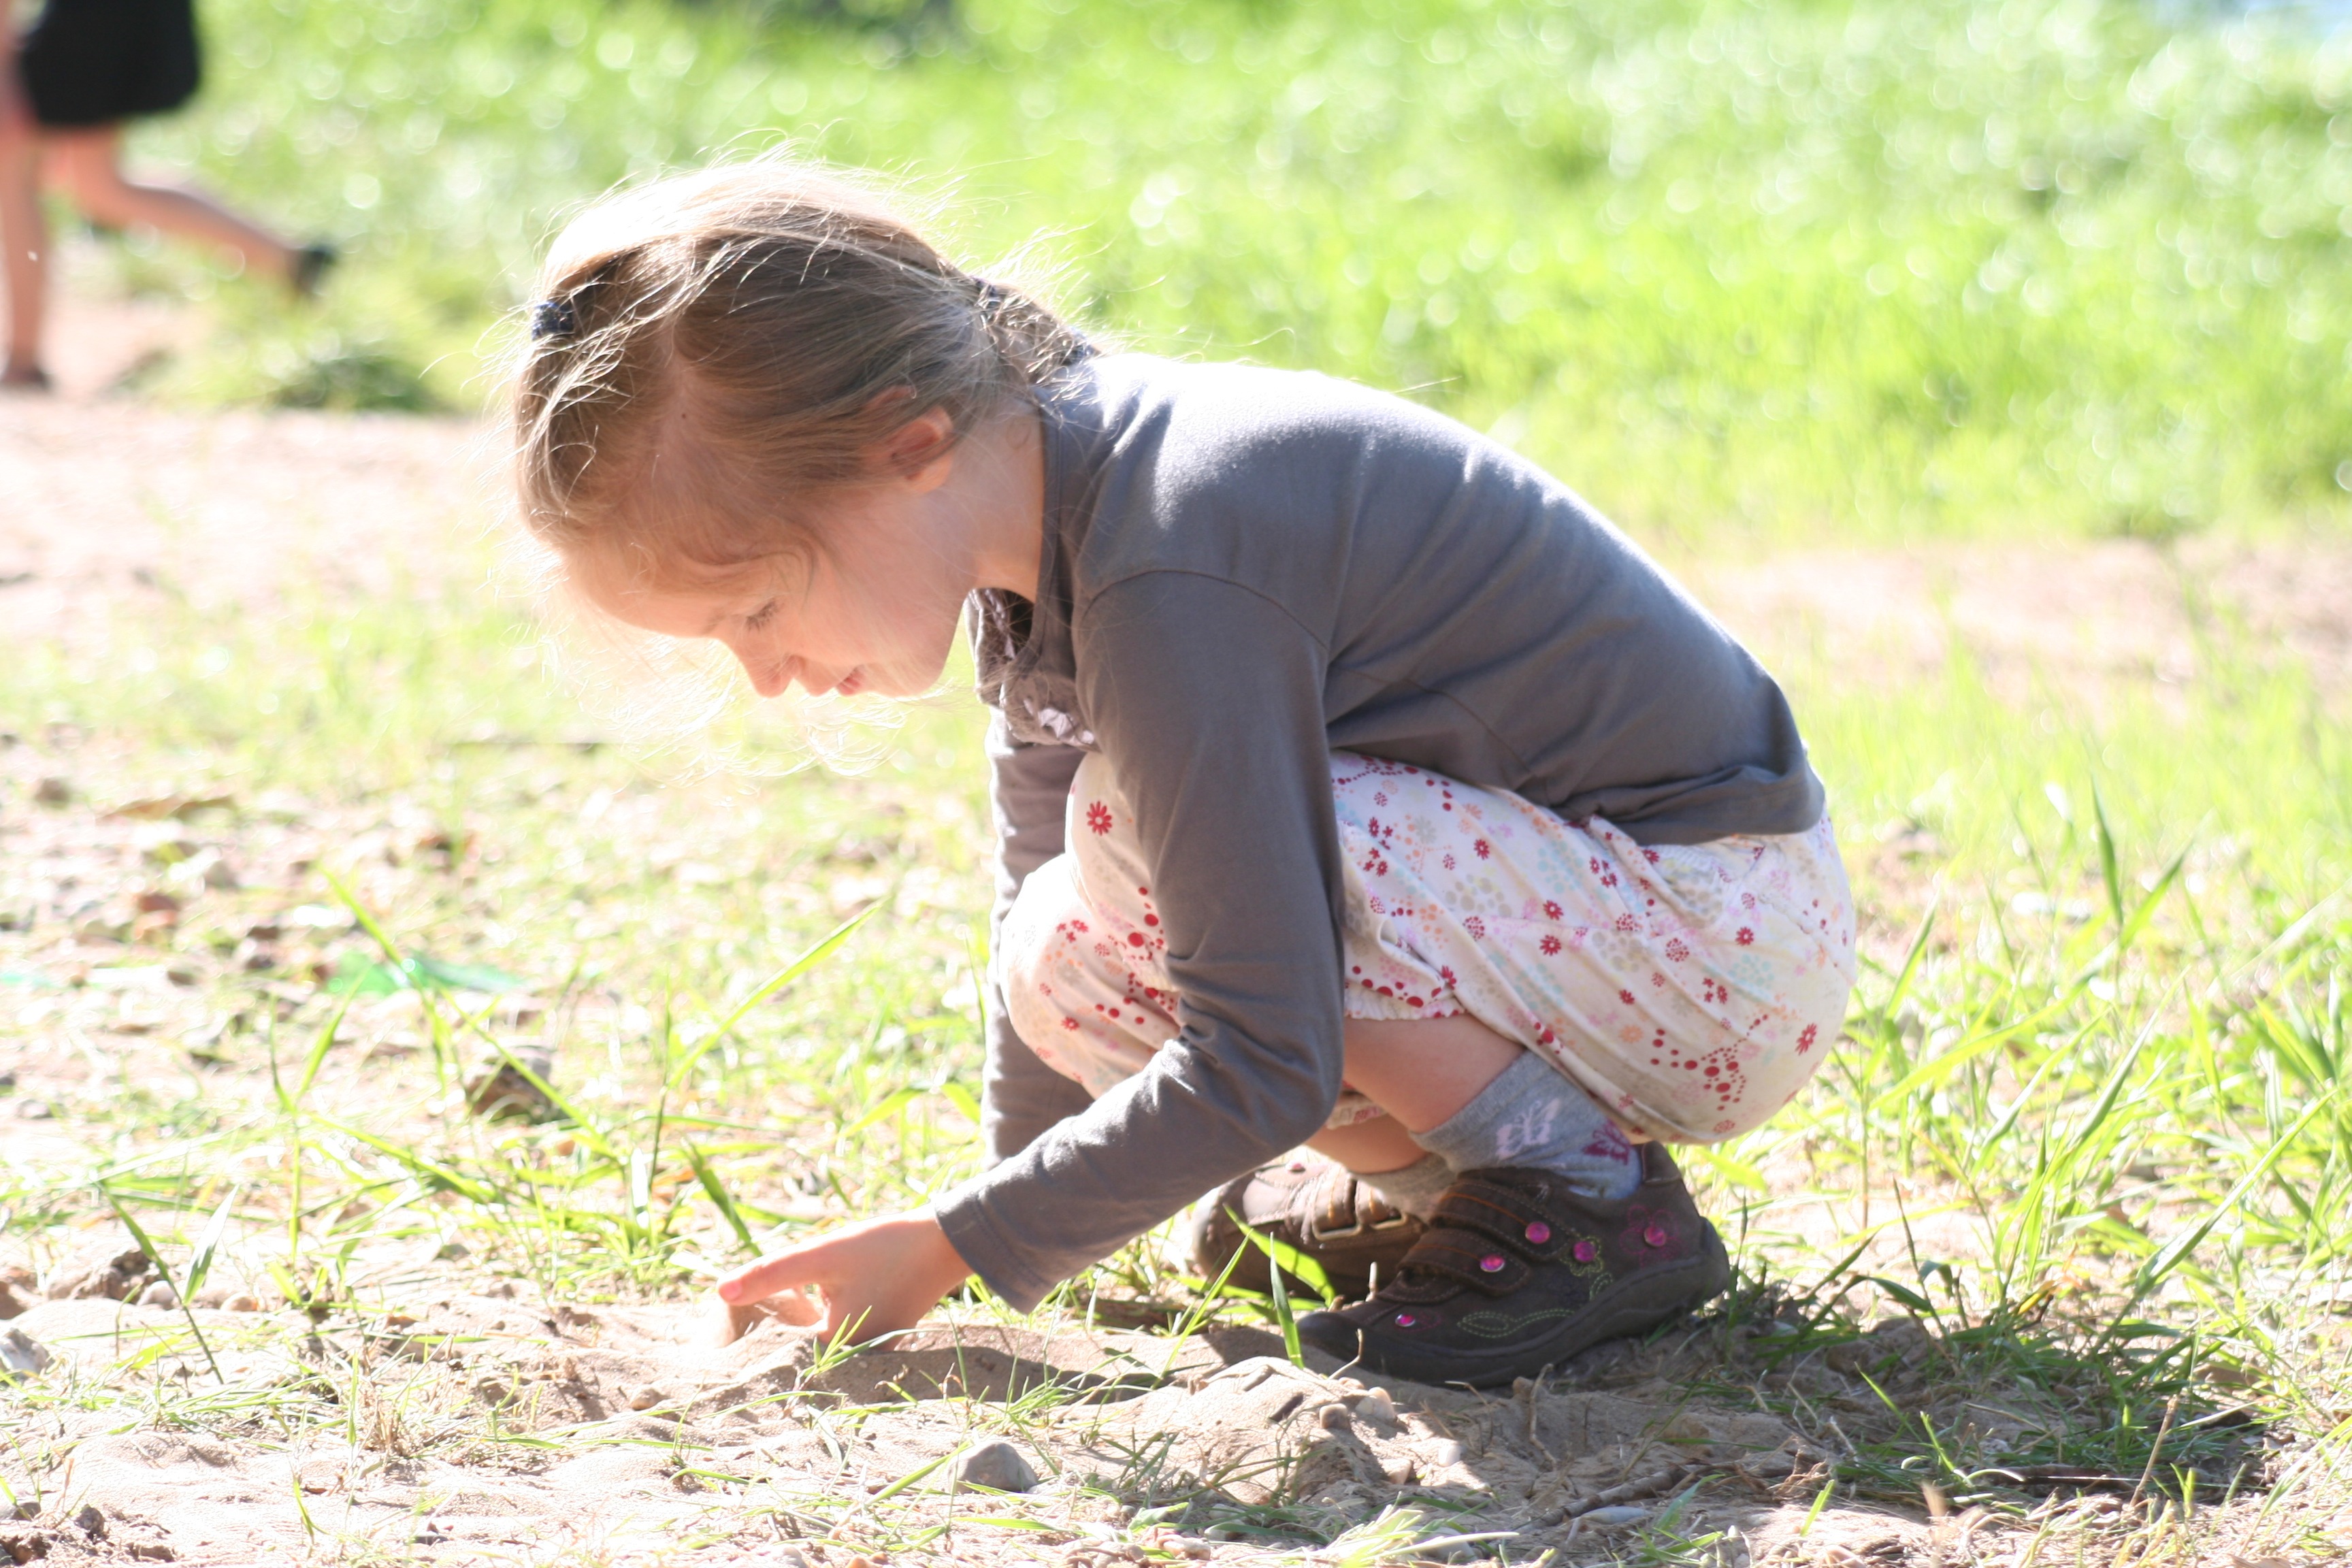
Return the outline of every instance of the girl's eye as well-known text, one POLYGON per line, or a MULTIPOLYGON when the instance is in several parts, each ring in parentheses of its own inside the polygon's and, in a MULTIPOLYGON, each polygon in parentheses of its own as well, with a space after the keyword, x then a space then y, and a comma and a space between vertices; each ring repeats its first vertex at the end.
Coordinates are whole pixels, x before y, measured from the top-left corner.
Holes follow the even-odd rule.
POLYGON ((778 607, 778 601, 771 600, 745 617, 744 624, 748 628, 755 631, 763 629, 773 618, 778 607))

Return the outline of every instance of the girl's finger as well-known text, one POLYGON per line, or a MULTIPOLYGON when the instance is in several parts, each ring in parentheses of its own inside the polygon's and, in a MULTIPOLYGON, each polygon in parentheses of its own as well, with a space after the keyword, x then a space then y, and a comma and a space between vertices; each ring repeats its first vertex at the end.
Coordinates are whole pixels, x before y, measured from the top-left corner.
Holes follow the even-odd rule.
POLYGON ((798 1289, 789 1289, 761 1300, 748 1300, 732 1303, 721 1300, 715 1303, 715 1311, 702 1333, 715 1349, 731 1345, 762 1324, 776 1321, 794 1329, 824 1329, 824 1309, 822 1301, 798 1289))
POLYGON ((755 1302, 792 1288, 821 1283, 806 1249, 796 1248, 759 1259, 720 1280, 717 1288, 720 1299, 731 1304, 755 1302))

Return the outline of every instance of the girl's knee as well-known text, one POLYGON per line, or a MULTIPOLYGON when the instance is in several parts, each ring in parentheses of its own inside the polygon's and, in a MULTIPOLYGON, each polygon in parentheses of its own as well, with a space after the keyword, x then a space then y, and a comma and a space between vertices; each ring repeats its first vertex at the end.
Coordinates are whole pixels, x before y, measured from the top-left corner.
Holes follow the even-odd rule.
POLYGON ((1055 944, 1066 941, 1071 922, 1085 916, 1084 901, 1077 892, 1071 858, 1066 855, 1047 860, 1028 876, 1001 925, 995 959, 996 977, 1009 996, 1016 988, 1033 992, 1043 976, 1055 944))

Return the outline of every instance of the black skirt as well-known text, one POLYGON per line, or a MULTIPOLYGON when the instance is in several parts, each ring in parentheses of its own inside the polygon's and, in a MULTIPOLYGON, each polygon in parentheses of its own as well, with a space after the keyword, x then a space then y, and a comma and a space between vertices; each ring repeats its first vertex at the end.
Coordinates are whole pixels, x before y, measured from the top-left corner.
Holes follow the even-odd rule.
POLYGON ((22 43, 21 73, 37 121, 43 126, 62 129, 89 128, 176 109, 195 92, 201 75, 192 0, 49 0, 22 43))

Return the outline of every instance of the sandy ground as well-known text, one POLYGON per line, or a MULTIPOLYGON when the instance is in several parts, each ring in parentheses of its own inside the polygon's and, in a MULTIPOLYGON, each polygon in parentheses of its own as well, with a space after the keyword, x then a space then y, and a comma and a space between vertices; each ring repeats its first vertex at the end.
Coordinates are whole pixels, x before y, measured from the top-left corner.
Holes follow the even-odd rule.
MULTIPOLYGON (((1708 1481, 1684 1531, 1728 1530, 1752 1561, 1966 1561, 1992 1552, 1967 1516, 1935 1526, 1866 1504, 1842 1504, 1801 1532, 1822 1458, 1875 1417, 1863 1371, 1988 1433, 2021 1432, 2050 1413, 1970 1403, 1973 1391, 1937 1385, 1933 1349, 1896 1329, 1865 1352, 1777 1358, 1718 1331, 1643 1353, 1604 1348, 1543 1387, 1475 1396, 1291 1369, 1264 1334, 1223 1333, 1168 1356, 1168 1341, 965 1324, 830 1370, 814 1368, 806 1340, 777 1323, 726 1346, 682 1309, 573 1309, 433 1285, 423 1259, 412 1306, 314 1328, 297 1312, 131 1305, 137 1268, 108 1281, 101 1258, 0 1287, 1 1315, 54 1358, 48 1376, 152 1385, 162 1410, 209 1380, 196 1330, 255 1387, 394 1364, 414 1368, 403 1403, 352 1401, 351 1429, 338 1444, 233 1443, 61 1400, 42 1428, 52 1466, 37 1516, 0 1528, 0 1546, 17 1560, 239 1563, 335 1554, 455 1561, 698 1561, 867 1568, 881 1553, 814 1543, 795 1496, 866 1494, 878 1516, 919 1506, 947 1521, 1005 1510, 939 1483, 981 1462, 1030 1472, 1045 1534, 968 1530, 917 1555, 982 1562, 1248 1558, 1260 1550, 1196 1516, 1180 1527, 1124 1525, 1082 1483, 1215 1485, 1237 1510, 1279 1500, 1349 1520, 1402 1501, 1446 1516, 1461 1532, 1511 1531, 1514 1561, 1559 1545, 1574 1555, 1654 1518, 1662 1497, 1708 1481), (1801 1432, 1735 1395, 1742 1384, 1814 1402, 1825 1417, 1801 1432), (1019 1394, 1047 1376, 1087 1393, 1058 1413, 1019 1417, 1019 1394), (468 1447, 434 1437, 455 1423, 486 1435, 468 1447)), ((110 617, 159 595, 264 607, 287 596, 473 590, 483 583, 499 500, 488 430, 474 421, 161 410, 109 390, 183 328, 163 310, 68 305, 59 396, 0 401, 0 638, 84 641, 110 617)), ((1966 649, 1999 687, 2055 678, 2085 694, 2193 678, 2206 626, 2236 620, 2338 691, 2352 679, 2352 546, 2205 542, 1786 553, 1729 566, 1678 562, 1698 596, 1765 652, 1895 680, 1966 649)), ((156 1032, 174 981, 159 968, 103 998, 126 1037, 156 1032)), ((2094 1489, 2068 1526, 2095 1555, 2115 1509, 2094 1489)), ((91 857, 123 852, 142 827, 91 819, 91 857)), ((26 1158, 43 1128, 8 1134, 26 1158)))
MULTIPOLYGON (((1516 1561, 1556 1546, 1581 1555, 1654 1519, 1668 1497, 1699 1487, 1679 1521, 1686 1537, 1722 1532, 1748 1560, 1847 1564, 1961 1558, 1982 1515, 1937 1523, 1853 1500, 1808 1518, 1845 1430, 1833 1415, 1817 1437, 1738 1397, 1741 1381, 1817 1403, 1866 1433, 1873 1405, 1863 1373, 1900 1394, 1932 1395, 1963 1421, 2018 1434, 2047 1414, 1938 1387, 1931 1342, 1905 1323, 1791 1366, 1769 1354, 1781 1324, 1598 1349, 1538 1384, 1479 1394, 1357 1374, 1315 1354, 1295 1368, 1270 1331, 1223 1327, 1182 1342, 1127 1332, 964 1323, 920 1331, 892 1348, 820 1366, 803 1333, 770 1321, 730 1344, 683 1308, 546 1308, 509 1293, 448 1297, 305 1333, 257 1314, 203 1308, 189 1315, 94 1297, 42 1301, 10 1325, 51 1349, 54 1376, 210 1381, 193 1333, 204 1331, 230 1383, 331 1374, 337 1365, 404 1368, 397 1395, 352 1400, 351 1431, 288 1447, 124 1422, 121 1411, 60 1412, 47 1438, 73 1456, 30 1526, 0 1527, 0 1541, 38 1542, 52 1563, 153 1558, 226 1565, 324 1553, 375 1559, 871 1564, 888 1553, 857 1547, 861 1528, 951 1528, 916 1561, 1264 1561, 1250 1538, 1273 1505, 1332 1531, 1400 1505, 1444 1521, 1444 1533, 1509 1540, 1516 1561), (1178 1497, 1204 1487, 1219 1500, 1153 1523, 1122 1520, 1112 1497, 1178 1497), (982 1523, 1016 1505, 981 1488, 1027 1495, 1017 1506, 1042 1528, 1009 1533, 982 1523), (432 1438, 463 1419, 485 1434, 468 1451, 432 1438), (845 1497, 878 1519, 835 1518, 845 1497)), ((2089 1545, 2116 1510, 2096 1497, 2065 1515, 2089 1545)))

